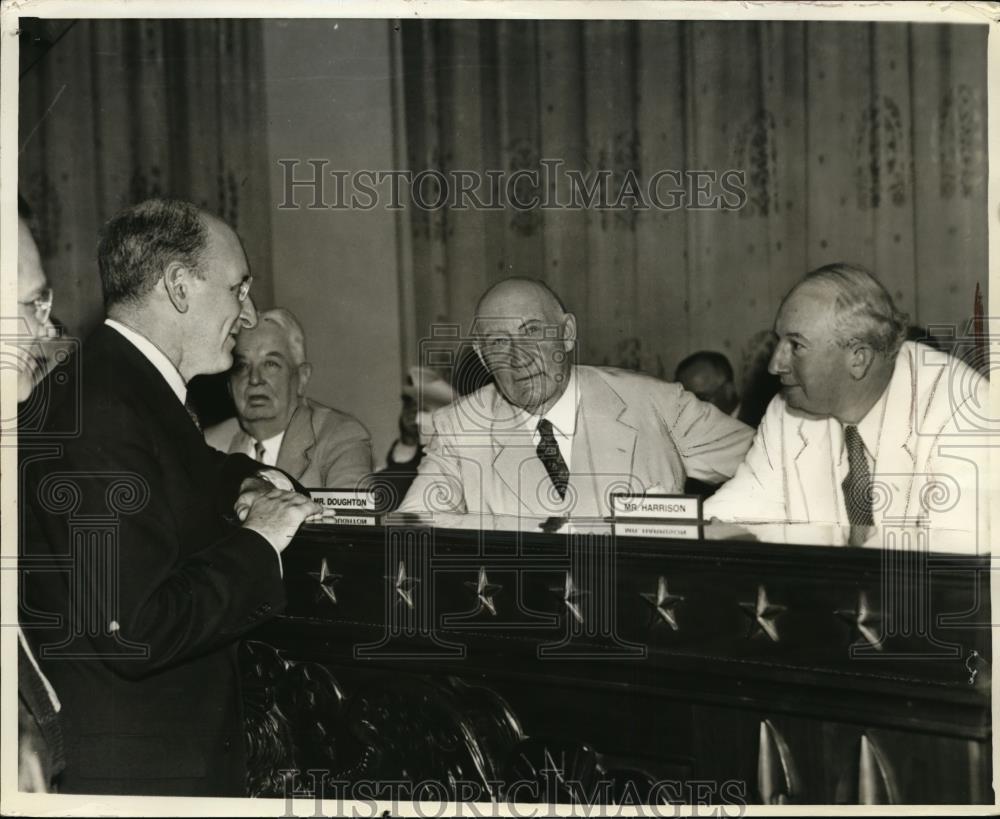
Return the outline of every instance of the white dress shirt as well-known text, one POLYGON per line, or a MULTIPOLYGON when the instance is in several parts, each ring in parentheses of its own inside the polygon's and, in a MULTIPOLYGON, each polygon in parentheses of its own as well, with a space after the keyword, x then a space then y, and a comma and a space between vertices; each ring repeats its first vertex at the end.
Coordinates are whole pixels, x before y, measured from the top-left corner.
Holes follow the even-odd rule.
POLYGON ((247 454, 252 458, 268 466, 275 466, 283 439, 285 435, 285 431, 283 430, 274 436, 259 442, 251 436, 248 441, 247 450, 247 454), (258 443, 263 447, 264 451, 263 457, 259 458, 257 452, 257 445, 258 443))
MULTIPOLYGON (((877 444, 882 438, 882 426, 885 420, 888 390, 885 390, 880 398, 863 418, 855 425, 864 446, 864 451, 870 474, 874 477, 877 463, 877 444), (870 441, 876 444, 876 451, 872 450, 870 441)), ((841 424, 841 453, 837 465, 838 481, 842 482, 846 477, 849 470, 849 463, 847 455, 846 440, 842 432, 847 425, 841 424)))

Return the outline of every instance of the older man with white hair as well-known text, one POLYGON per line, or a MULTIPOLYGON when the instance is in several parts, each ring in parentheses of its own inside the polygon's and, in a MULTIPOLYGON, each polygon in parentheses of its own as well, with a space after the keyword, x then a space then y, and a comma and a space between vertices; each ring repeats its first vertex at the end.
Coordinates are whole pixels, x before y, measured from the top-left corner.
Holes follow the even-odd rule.
POLYGON ((916 525, 987 533, 988 475, 988 381, 957 359, 922 344, 906 341, 907 317, 896 308, 888 292, 866 269, 841 262, 813 270, 784 297, 773 328, 778 340, 768 368, 781 379, 781 391, 770 403, 750 451, 732 479, 705 503, 706 515, 729 521, 807 522, 840 525, 861 531, 880 525, 916 525))
POLYGON ((577 322, 556 294, 543 281, 514 277, 496 283, 480 298, 472 330, 477 352, 494 382, 432 414, 433 433, 417 475, 401 505, 400 512, 517 515, 536 517, 589 517, 609 515, 612 492, 681 492, 686 476, 714 484, 730 478, 748 448, 752 430, 680 387, 638 373, 576 364, 577 322))
POLYGON ((243 329, 238 336, 228 385, 237 409, 237 416, 208 429, 205 434, 207 443, 221 451, 244 453, 269 466, 275 466, 296 478, 302 485, 313 488, 354 488, 373 470, 370 434, 359 421, 350 415, 306 398, 305 392, 312 373, 312 365, 307 361, 304 331, 294 315, 286 309, 278 308, 259 313, 256 327, 243 329))

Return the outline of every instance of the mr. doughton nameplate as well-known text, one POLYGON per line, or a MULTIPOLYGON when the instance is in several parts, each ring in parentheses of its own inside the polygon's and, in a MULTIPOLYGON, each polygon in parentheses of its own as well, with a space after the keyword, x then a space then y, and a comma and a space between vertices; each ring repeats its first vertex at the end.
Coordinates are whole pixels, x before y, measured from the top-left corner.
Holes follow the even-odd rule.
POLYGON ((670 495, 666 494, 646 495, 619 493, 612 493, 611 498, 611 506, 612 514, 615 519, 672 520, 696 521, 701 519, 701 498, 696 495, 670 495))
POLYGON ((309 490, 312 500, 323 507, 324 512, 349 513, 367 512, 372 513, 376 512, 375 494, 369 491, 354 490, 321 489, 319 490, 309 490))

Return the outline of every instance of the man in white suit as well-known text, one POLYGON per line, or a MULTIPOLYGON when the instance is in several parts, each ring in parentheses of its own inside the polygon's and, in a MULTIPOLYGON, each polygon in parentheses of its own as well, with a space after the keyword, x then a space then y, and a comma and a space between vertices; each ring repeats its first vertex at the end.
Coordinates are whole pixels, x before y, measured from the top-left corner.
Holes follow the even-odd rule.
POLYGON ((925 524, 936 528, 987 532, 988 449, 984 448, 988 418, 988 382, 958 359, 918 343, 905 341, 907 317, 896 309, 888 292, 864 268, 840 263, 816 269, 790 291, 779 308, 774 330, 778 341, 768 369, 781 378, 782 390, 770 403, 749 453, 733 478, 706 502, 705 515, 728 521, 810 522, 857 527, 925 524))
POLYGON ((496 382, 433 413, 434 432, 415 480, 399 511, 571 517, 609 515, 610 492, 682 492, 686 475, 716 484, 730 477, 749 446, 752 430, 674 384, 623 370, 573 365, 573 353, 577 336, 576 320, 549 288, 539 281, 512 277, 495 285, 480 299, 473 328, 477 351, 496 382))
POLYGON ((278 308, 260 313, 257 327, 243 329, 237 339, 229 385, 238 415, 205 431, 206 443, 224 452, 241 452, 269 466, 275 466, 294 477, 306 488, 354 488, 372 471, 372 454, 370 436, 364 426, 352 416, 309 399, 304 395, 313 367, 306 359, 304 334, 300 324, 289 310, 278 308))

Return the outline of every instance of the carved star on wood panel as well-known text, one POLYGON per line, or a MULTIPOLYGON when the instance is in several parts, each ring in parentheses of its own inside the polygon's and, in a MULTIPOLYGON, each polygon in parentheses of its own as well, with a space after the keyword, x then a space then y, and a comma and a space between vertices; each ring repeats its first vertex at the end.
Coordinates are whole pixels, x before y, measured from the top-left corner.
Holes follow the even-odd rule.
POLYGON ((420 579, 415 577, 409 577, 406 572, 405 562, 400 561, 396 577, 388 576, 385 579, 392 581, 394 585, 394 589, 399 599, 407 605, 410 609, 414 608, 413 592, 416 584, 420 582, 420 579))
POLYGON ((324 597, 330 601, 333 605, 337 605, 338 601, 335 591, 336 584, 342 579, 343 575, 330 572, 327 560, 324 556, 322 560, 319 572, 310 572, 309 575, 317 580, 320 590, 316 599, 321 599, 324 597))
POLYGON ((838 609, 835 614, 849 624, 851 631, 851 643, 853 644, 862 640, 880 652, 884 649, 884 641, 881 634, 882 619, 881 612, 872 606, 865 591, 859 591, 857 606, 853 609, 838 609))
POLYGON ((739 605, 744 613, 752 620, 747 636, 747 640, 763 632, 772 641, 777 643, 780 639, 775 620, 788 609, 787 607, 769 602, 766 588, 762 585, 758 585, 756 602, 740 602, 739 605))
POLYGON ((493 598, 494 595, 499 593, 504 588, 500 585, 490 583, 486 572, 485 567, 480 567, 477 582, 465 581, 464 585, 468 588, 475 590, 478 605, 476 615, 485 610, 489 611, 491 615, 496 616, 497 614, 493 598))
POLYGON ((675 631, 679 631, 679 626, 674 609, 686 599, 682 596, 670 594, 668 590, 666 577, 660 575, 658 579, 657 589, 656 593, 640 593, 641 597, 652 607, 652 616, 649 626, 651 627, 660 622, 666 622, 675 631))
POLYGON ((589 592, 577 589, 573 580, 571 573, 566 571, 564 585, 559 587, 550 587, 550 591, 558 595, 565 606, 577 622, 582 624, 584 620, 583 615, 578 602, 580 598, 590 593, 589 592))

